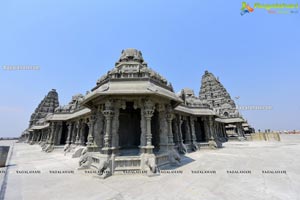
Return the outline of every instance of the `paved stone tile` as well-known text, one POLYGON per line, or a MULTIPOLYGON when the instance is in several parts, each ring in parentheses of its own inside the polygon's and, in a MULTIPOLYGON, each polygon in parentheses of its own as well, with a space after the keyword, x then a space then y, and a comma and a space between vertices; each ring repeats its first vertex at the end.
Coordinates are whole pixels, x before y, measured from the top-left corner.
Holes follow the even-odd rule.
POLYGON ((204 199, 209 200, 238 200, 243 199, 252 200, 299 200, 300 176, 299 172, 300 160, 300 135, 282 135, 282 142, 227 142, 221 150, 204 150, 186 155, 185 162, 177 168, 163 168, 180 171, 184 174, 164 174, 154 177, 147 177, 143 175, 115 175, 104 180, 100 179, 95 175, 87 174, 82 171, 76 171, 78 159, 72 159, 70 155, 64 156, 62 152, 44 153, 39 146, 20 143, 16 143, 10 163, 5 199, 23 199, 27 200, 42 199, 75 199, 127 200, 138 199, 194 200, 204 199), (48 170, 60 170, 70 171, 74 170, 74 174, 50 174, 48 170), (263 174, 262 170, 279 170, 286 171, 286 174, 263 174), (40 174, 17 174, 15 170, 24 171, 40 171, 40 174), (206 171, 204 170, 215 171, 215 174, 193 174, 192 171, 206 171), (251 174, 233 172, 241 170, 251 172, 251 174))

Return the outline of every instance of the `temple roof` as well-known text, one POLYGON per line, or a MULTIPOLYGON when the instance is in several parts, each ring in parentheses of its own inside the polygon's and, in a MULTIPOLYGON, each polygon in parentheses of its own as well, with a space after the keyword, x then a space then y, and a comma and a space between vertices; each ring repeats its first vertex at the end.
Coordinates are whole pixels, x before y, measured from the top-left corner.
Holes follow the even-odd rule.
POLYGON ((88 108, 84 108, 80 110, 76 110, 75 112, 71 113, 55 113, 47 118, 47 121, 64 121, 77 118, 78 117, 85 116, 83 115, 90 114, 91 110, 88 108))
POLYGON ((246 121, 242 118, 237 117, 235 118, 216 118, 215 121, 222 123, 241 123, 246 121))
POLYGON ((135 49, 131 49, 122 50, 121 56, 120 57, 118 61, 113 69, 109 71, 99 79, 98 79, 96 83, 96 87, 92 89, 92 91, 96 89, 107 82, 113 80, 125 80, 146 79, 150 79, 157 84, 171 91, 173 91, 172 85, 162 76, 147 66, 147 63, 145 63, 141 52, 135 49))
POLYGON ((144 59, 143 59, 141 51, 135 50, 137 49, 129 48, 128 49, 122 50, 120 58, 118 63, 122 62, 126 62, 131 61, 138 62, 142 64, 144 61, 144 59))
POLYGON ((84 97, 82 94, 75 94, 77 95, 73 95, 71 100, 68 105, 66 105, 60 106, 55 109, 55 113, 72 113, 83 108, 80 104, 81 100, 82 101, 84 97))
POLYGON ((210 109, 209 105, 204 102, 198 97, 195 96, 194 93, 193 89, 187 88, 185 88, 181 90, 181 91, 178 95, 183 101, 182 105, 189 107, 198 108, 205 108, 210 109))
POLYGON ((213 116, 217 114, 212 110, 207 108, 188 107, 180 105, 175 108, 175 111, 184 113, 189 114, 196 116, 213 116))
POLYGON ((170 99, 177 103, 181 103, 183 101, 178 97, 176 96, 173 90, 172 84, 169 82, 162 76, 147 66, 147 63, 145 63, 141 52, 135 49, 130 48, 122 51, 119 59, 116 63, 114 68, 101 77, 97 82, 96 85, 89 94, 86 95, 82 103, 83 105, 87 105, 86 103, 95 98, 100 96, 111 95, 154 95, 170 99))

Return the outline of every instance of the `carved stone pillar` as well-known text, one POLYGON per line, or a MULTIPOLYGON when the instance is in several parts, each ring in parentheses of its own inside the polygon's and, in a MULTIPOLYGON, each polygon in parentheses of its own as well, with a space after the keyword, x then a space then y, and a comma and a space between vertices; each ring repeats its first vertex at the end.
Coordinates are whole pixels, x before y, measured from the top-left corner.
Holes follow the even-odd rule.
POLYGON ((76 133, 77 131, 76 136, 75 144, 78 145, 80 144, 80 134, 81 124, 79 120, 76 122, 76 133))
POLYGON ((42 129, 38 131, 39 135, 38 142, 41 142, 42 141, 42 137, 43 131, 42 133, 43 130, 42 129))
POLYGON ((39 136, 38 139, 39 144, 42 140, 43 129, 42 129, 38 131, 39 136))
POLYGON ((94 148, 98 150, 97 151, 101 149, 103 146, 104 124, 104 117, 102 112, 102 108, 100 105, 97 110, 96 119, 94 129, 94 148))
POLYGON ((183 122, 182 118, 183 117, 179 116, 178 123, 179 128, 178 126, 179 134, 179 142, 182 143, 183 143, 182 131, 182 127, 181 129, 183 122))
POLYGON ((213 116, 210 116, 209 119, 209 127, 210 133, 209 144, 210 148, 215 149, 219 147, 219 145, 217 143, 215 136, 214 121, 213 116))
POLYGON ((28 134, 27 143, 30 143, 32 135, 32 132, 29 132, 28 134))
POLYGON ((76 126, 76 122, 72 122, 72 126, 71 137, 70 141, 72 145, 75 144, 76 140, 77 132, 76 126))
POLYGON ((164 104, 160 104, 157 109, 159 114, 159 138, 160 136, 159 147, 160 148, 159 151, 160 153, 169 151, 168 150, 168 125, 166 117, 166 111, 165 106, 164 104))
POLYGON ((154 105, 152 101, 150 100, 146 100, 144 106, 144 116, 146 120, 146 142, 145 153, 152 153, 153 151, 154 146, 152 146, 152 141, 151 124, 151 119, 154 113, 154 105))
POLYGON ((192 141, 192 150, 194 151, 198 150, 197 142, 195 131, 195 122, 196 118, 194 117, 190 117, 190 125, 191 129, 192 141))
POLYGON ((45 129, 41 129, 41 135, 40 142, 43 142, 45 138, 45 129))
POLYGON ((61 122, 57 122, 57 131, 55 135, 54 145, 55 143, 55 145, 59 145, 61 140, 62 134, 62 130, 63 122, 59 121, 61 122))
POLYGON ((45 133, 44 140, 42 140, 46 143, 48 138, 49 132, 49 127, 45 129, 45 133))
POLYGON ((39 141, 40 135, 40 131, 38 130, 36 130, 36 134, 35 143, 38 143, 39 141))
POLYGON ((54 123, 52 122, 50 122, 48 129, 47 139, 46 140, 46 144, 50 144, 51 140, 51 135, 53 131, 54 127, 54 123))
POLYGON ((43 129, 39 130, 38 129, 38 134, 39 138, 38 136, 38 142, 41 142, 42 140, 42 133, 43 129))
POLYGON ((174 117, 172 113, 172 110, 169 104, 167 107, 167 112, 166 116, 168 127, 168 145, 173 149, 174 144, 173 135, 172 125, 172 121, 174 117))
POLYGON ((36 130, 33 130, 32 133, 32 138, 30 144, 34 144, 34 143, 36 139, 36 130))
POLYGON ((88 147, 92 147, 94 143, 94 126, 96 117, 95 115, 97 114, 93 113, 90 118, 90 119, 88 123, 89 131, 87 141, 87 143, 86 143, 88 147))
POLYGON ((178 119, 178 118, 175 114, 173 117, 174 117, 172 124, 172 129, 174 133, 174 137, 173 140, 176 146, 177 145, 178 145, 179 140, 178 125, 179 127, 178 122, 179 124, 178 119))
POLYGON ((67 122, 68 133, 66 143, 67 145, 71 144, 71 138, 72 124, 70 121, 68 124, 67 122))
POLYGON ((228 137, 226 130, 225 125, 225 124, 222 124, 222 126, 223 134, 227 141, 228 137))
POLYGON ((114 113, 112 106, 112 102, 111 101, 107 101, 105 104, 105 111, 104 109, 103 114, 105 117, 105 127, 104 143, 104 147, 102 149, 104 154, 110 154, 111 152, 111 137, 112 139, 111 130, 111 124, 114 113))
POLYGON ((43 140, 44 136, 44 129, 42 129, 40 131, 40 135, 39 142, 40 144, 43 140))
MULTIPOLYGON (((145 113, 144 110, 144 106, 141 106, 141 119, 140 123, 141 131, 140 144, 140 148, 144 147, 145 145, 146 147, 146 123, 144 113, 145 113)), ((141 152, 142 154, 142 151, 141 152)))
POLYGON ((87 123, 86 120, 82 120, 80 131, 79 137, 79 141, 80 145, 84 146, 85 144, 85 137, 84 139, 85 135, 85 128, 87 123))
POLYGON ((35 130, 33 130, 33 137, 32 144, 34 144, 36 142, 37 138, 37 131, 35 130))
POLYGON ((213 117, 211 115, 209 118, 209 128, 210 134, 208 135, 210 135, 209 139, 212 140, 214 140, 214 130, 213 125, 214 125, 213 121, 213 117))
POLYGON ((114 115, 112 119, 112 128, 111 132, 112 138, 111 144, 113 145, 111 147, 113 154, 119 154, 119 132, 118 134, 119 126, 119 115, 120 111, 118 110, 122 107, 122 103, 121 102, 117 102, 114 107, 114 115))
POLYGON ((51 125, 51 130, 48 142, 48 144, 53 145, 54 144, 54 140, 53 142, 55 132, 56 126, 55 122, 51 122, 51 123, 50 127, 51 125))
POLYGON ((184 117, 184 123, 185 135, 185 139, 184 143, 187 144, 192 144, 191 133, 190 127, 189 125, 189 121, 188 117, 184 117))
POLYGON ((46 142, 49 134, 49 128, 46 128, 45 131, 45 133, 43 141, 46 142))
POLYGON ((181 129, 183 121, 182 117, 180 116, 179 115, 177 121, 178 119, 178 149, 179 153, 183 154, 187 153, 187 151, 186 147, 183 142, 182 133, 182 129, 181 129))
POLYGON ((245 140, 245 137, 244 132, 242 127, 242 123, 236 123, 237 131, 238 135, 238 139, 242 141, 243 140, 245 140))

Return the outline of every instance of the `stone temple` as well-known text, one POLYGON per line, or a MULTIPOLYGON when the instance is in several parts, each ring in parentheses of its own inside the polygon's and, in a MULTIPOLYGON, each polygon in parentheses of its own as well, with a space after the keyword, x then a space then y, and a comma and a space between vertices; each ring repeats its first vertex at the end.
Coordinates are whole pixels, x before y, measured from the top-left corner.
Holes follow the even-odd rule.
POLYGON ((48 153, 57 148, 63 148, 65 153, 70 153, 74 157, 79 157, 79 168, 83 169, 88 168, 97 170, 100 177, 106 177, 125 170, 142 170, 150 174, 156 174, 158 168, 165 165, 177 165, 180 161, 180 154, 184 154, 204 148, 222 148, 222 143, 230 139, 245 139, 253 130, 240 115, 234 102, 224 87, 214 75, 206 71, 202 78, 202 82, 199 97, 195 96, 194 91, 187 88, 177 94, 173 92, 172 84, 159 74, 150 68, 144 60, 141 52, 135 49, 125 49, 121 54, 113 69, 99 79, 94 87, 85 95, 75 94, 68 105, 59 106, 58 95, 54 89, 49 92, 32 115, 29 126, 22 134, 21 139, 31 144, 40 144, 43 150, 48 153))

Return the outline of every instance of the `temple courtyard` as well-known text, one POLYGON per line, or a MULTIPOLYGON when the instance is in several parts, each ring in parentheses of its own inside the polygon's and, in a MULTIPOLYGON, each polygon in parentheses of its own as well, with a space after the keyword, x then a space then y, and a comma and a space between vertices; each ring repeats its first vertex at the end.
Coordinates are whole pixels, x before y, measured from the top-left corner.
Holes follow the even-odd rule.
POLYGON ((94 170, 77 170, 79 158, 71 158, 71 154, 64 155, 63 149, 56 149, 51 153, 44 153, 39 145, 29 145, 25 143, 18 143, 11 141, 0 141, 0 145, 11 145, 11 154, 7 168, 0 168, 1 199, 23 199, 27 200, 38 199, 65 199, 79 200, 86 199, 109 200, 154 199, 158 200, 173 199, 187 200, 191 199, 216 200, 236 200, 240 199, 255 200, 275 200, 279 199, 290 200, 299 200, 300 178, 300 135, 281 135, 281 142, 250 141, 231 141, 224 144, 224 148, 213 150, 203 148, 199 151, 187 154, 182 157, 181 165, 177 167, 166 166, 161 169, 160 175, 149 177, 141 171, 126 171, 101 180, 94 170))

